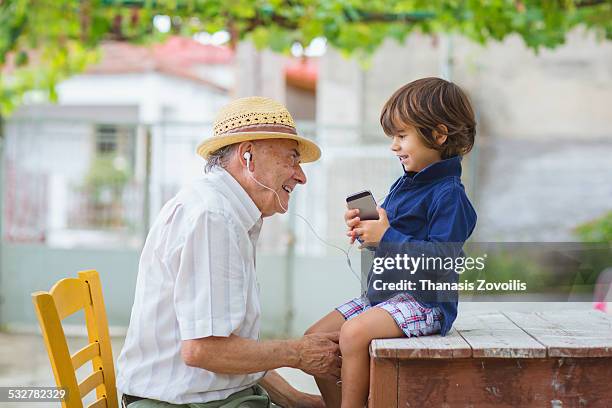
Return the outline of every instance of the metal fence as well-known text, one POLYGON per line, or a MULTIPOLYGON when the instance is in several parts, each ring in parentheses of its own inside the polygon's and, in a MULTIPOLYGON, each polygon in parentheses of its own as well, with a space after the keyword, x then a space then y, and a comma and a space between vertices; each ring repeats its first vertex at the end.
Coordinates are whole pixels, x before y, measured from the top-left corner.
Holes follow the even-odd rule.
MULTIPOLYGON (((6 124, 3 154, 3 241, 11 243, 37 243, 60 248, 139 248, 153 219, 163 204, 183 186, 203 173, 204 161, 195 154, 196 145, 213 131, 210 123, 164 123, 156 124, 98 123, 85 121, 45 120, 10 121, 6 124)), ((314 123, 297 123, 300 133, 320 142, 324 153, 321 161, 303 166, 310 181, 304 186, 300 186, 293 195, 290 216, 268 218, 260 243, 262 253, 285 254, 289 245, 301 253, 327 253, 331 249, 316 238, 311 230, 311 225, 320 236, 334 244, 344 243, 342 216, 346 194, 368 187, 378 196, 382 196, 394 178, 402 171, 388 149, 388 142, 381 133, 362 128, 334 126, 317 127, 314 123), (310 226, 297 218, 295 212, 309 220, 310 226), (366 144, 377 137, 378 144, 366 144)))
POLYGON ((136 158, 139 153, 135 149, 138 138, 136 125, 119 125, 64 121, 33 121, 24 122, 8 122, 4 130, 5 136, 3 150, 3 238, 5 242, 38 243, 61 247, 84 246, 139 244, 133 237, 142 236, 144 195, 144 179, 136 158))

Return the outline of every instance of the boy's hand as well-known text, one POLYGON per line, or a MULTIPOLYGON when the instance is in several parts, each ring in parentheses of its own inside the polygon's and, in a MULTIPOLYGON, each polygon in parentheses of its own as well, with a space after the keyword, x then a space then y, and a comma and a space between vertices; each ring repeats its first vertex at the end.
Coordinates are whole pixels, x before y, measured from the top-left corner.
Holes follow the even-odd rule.
POLYGON ((346 211, 344 216, 346 225, 349 229, 347 235, 351 237, 350 244, 353 244, 357 236, 351 236, 351 233, 355 227, 359 225, 360 221, 359 214, 359 209, 350 209, 346 211))
MULTIPOLYGON (((356 226, 351 229, 347 234, 347 236, 351 237, 351 244, 358 236, 363 242, 363 246, 377 246, 385 232, 390 226, 386 212, 382 207, 376 207, 380 218, 377 220, 369 220, 357 222, 356 226)), ((345 218, 346 220, 346 215, 351 211, 347 211, 345 218)), ((356 218, 354 218, 349 221, 352 221, 356 218)), ((348 220, 346 225, 349 225, 348 220)))

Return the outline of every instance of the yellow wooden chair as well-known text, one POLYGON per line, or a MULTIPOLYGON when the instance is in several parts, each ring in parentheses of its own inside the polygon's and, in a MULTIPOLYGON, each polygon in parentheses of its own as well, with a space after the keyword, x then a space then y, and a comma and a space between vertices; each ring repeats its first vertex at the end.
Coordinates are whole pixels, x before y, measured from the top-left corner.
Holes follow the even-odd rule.
POLYGON ((67 390, 67 397, 62 403, 63 408, 83 408, 82 398, 96 388, 96 401, 89 405, 90 408, 114 408, 118 406, 113 360, 107 320, 100 281, 96 270, 78 272, 78 278, 68 278, 58 281, 49 292, 34 292, 32 297, 57 385, 67 390), (79 310, 84 310, 89 341, 88 345, 71 355, 69 349, 61 321, 79 310), (89 361, 92 362, 93 372, 78 384, 76 370, 89 361))

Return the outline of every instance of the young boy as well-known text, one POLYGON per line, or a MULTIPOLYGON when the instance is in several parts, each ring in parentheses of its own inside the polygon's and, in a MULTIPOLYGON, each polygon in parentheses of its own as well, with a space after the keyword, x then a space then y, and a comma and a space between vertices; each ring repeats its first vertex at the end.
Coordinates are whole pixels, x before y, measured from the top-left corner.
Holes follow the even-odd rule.
MULTIPOLYGON (((392 140, 391 149, 403 165, 404 175, 393 184, 379 212, 379 221, 360 221, 358 210, 349 210, 344 214, 351 243, 358 237, 367 247, 390 248, 413 244, 420 245, 452 243, 462 245, 472 233, 476 222, 476 213, 467 197, 460 179, 461 171, 461 158, 471 150, 475 135, 475 117, 468 98, 457 85, 439 78, 423 78, 407 84, 394 93, 382 109, 380 121, 384 131, 392 140)), ((352 300, 340 306, 312 326, 306 333, 340 331, 340 346, 342 357, 341 392, 335 382, 319 378, 315 379, 328 408, 363 408, 367 401, 369 382, 369 344, 373 339, 416 336, 440 333, 444 335, 449 331, 457 315, 456 295, 442 301, 419 297, 417 291, 378 291, 373 288, 370 270, 367 295, 352 300)))

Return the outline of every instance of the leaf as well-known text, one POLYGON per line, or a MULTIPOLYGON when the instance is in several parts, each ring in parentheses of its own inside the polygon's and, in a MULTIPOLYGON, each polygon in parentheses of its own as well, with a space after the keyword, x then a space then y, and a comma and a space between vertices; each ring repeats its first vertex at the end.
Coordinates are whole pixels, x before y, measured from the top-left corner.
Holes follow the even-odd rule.
POLYGON ((28 64, 29 58, 27 52, 23 50, 22 50, 17 53, 15 60, 15 65, 18 67, 24 66, 28 64))
POLYGON ((255 29, 251 34, 251 38, 253 42, 257 49, 263 49, 268 45, 270 36, 269 30, 262 26, 255 29))

